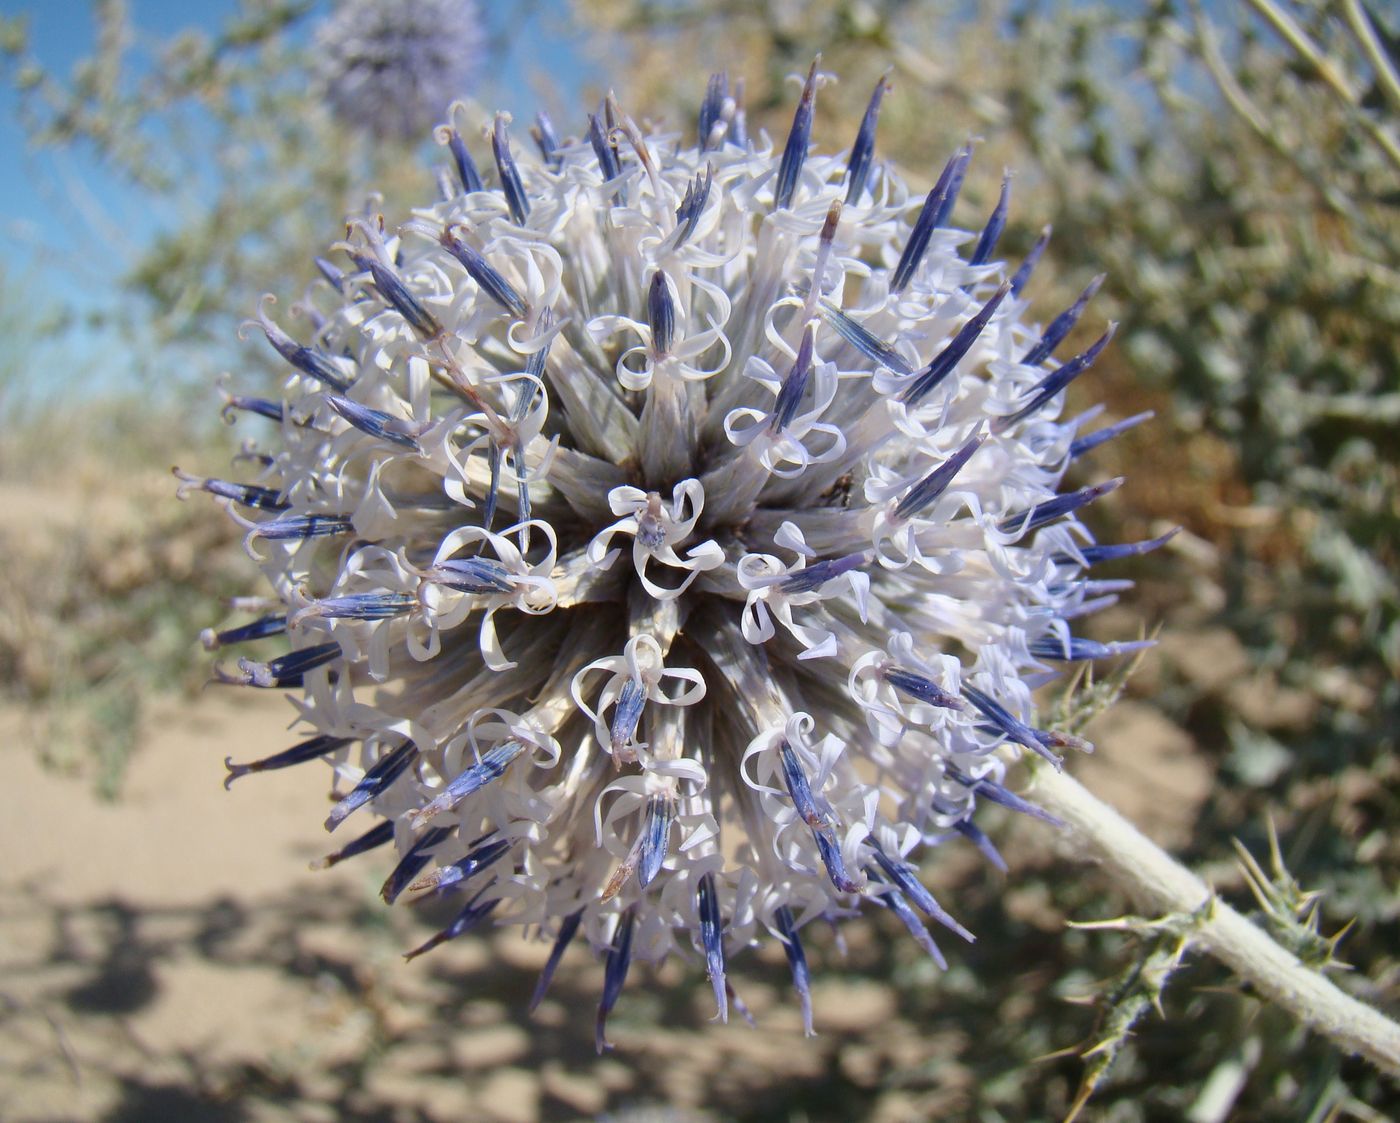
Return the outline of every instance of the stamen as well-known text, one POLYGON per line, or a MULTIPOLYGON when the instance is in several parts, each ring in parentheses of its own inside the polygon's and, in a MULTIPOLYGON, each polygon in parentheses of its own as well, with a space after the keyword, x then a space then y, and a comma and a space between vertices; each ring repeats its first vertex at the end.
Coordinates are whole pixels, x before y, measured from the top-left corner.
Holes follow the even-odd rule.
POLYGON ((699 880, 697 888, 697 907, 702 945, 704 950, 707 974, 712 984, 717 1004, 717 1018, 722 1022, 728 1022, 728 1009, 722 924, 714 872, 709 870, 699 880))
POLYGON ((455 826, 432 828, 414 842, 410 849, 405 853, 381 887, 380 894, 386 904, 393 904, 412 880, 431 859, 431 850, 455 832, 455 826))
POLYGON ((409 449, 418 450, 418 438, 426 428, 425 423, 409 421, 370 407, 336 394, 327 394, 326 400, 336 413, 355 428, 368 435, 409 449))
POLYGON ((449 559, 435 564, 430 568, 420 572, 422 579, 461 592, 478 595, 506 594, 511 592, 514 587, 509 569, 501 561, 483 557, 449 559))
POLYGON ((471 277, 483 291, 505 309, 519 319, 524 319, 528 313, 528 305, 522 296, 499 271, 489 264, 481 253, 463 240, 455 233, 456 229, 466 229, 458 224, 448 224, 439 236, 439 242, 466 270, 471 277))
POLYGON ((515 161, 510 149, 506 126, 510 119, 508 114, 497 113, 492 134, 492 147, 503 192, 515 225, 524 226, 530 212, 530 205, 515 161))
POLYGON ((224 393, 225 400, 220 412, 221 419, 228 424, 232 424, 231 410, 240 410, 258 415, 270 420, 280 423, 284 420, 284 405, 280 402, 263 398, 224 393))
POLYGON ((621 915, 606 961, 604 987, 597 1014, 595 1044, 599 1055, 612 1047, 606 1038, 606 1022, 623 988, 630 964, 635 909, 629 907, 621 915))
POLYGON ((336 804, 325 822, 326 831, 333 831, 353 812, 389 788, 418 756, 419 750, 412 740, 404 740, 393 749, 382 753, 353 790, 336 804))
POLYGON ((229 789, 235 780, 250 774, 281 769, 322 757, 350 743, 353 738, 322 735, 312 738, 267 758, 243 764, 234 764, 231 757, 224 758, 228 773, 224 781, 225 790, 229 789))
POLYGON ((543 110, 536 113, 536 123, 530 130, 531 135, 540 150, 542 158, 549 165, 551 170, 557 173, 562 165, 563 157, 559 151, 560 143, 550 118, 543 110))
POLYGON ((815 338, 815 325, 809 323, 806 328, 793 366, 783 380, 770 417, 768 432, 775 437, 790 425, 796 414, 810 378, 815 338))
POLYGON ((212 651, 222 647, 279 635, 285 633, 287 626, 287 617, 285 613, 265 616, 248 624, 217 632, 211 628, 204 629, 200 634, 200 641, 205 650, 212 651))
POLYGON ((1074 512, 1103 496, 1117 490, 1125 481, 1125 477, 1116 477, 1102 483, 1088 486, 1069 493, 1062 494, 1006 517, 997 526, 1002 533, 1029 533, 1063 516, 1074 512))
MULTIPOLYGON (((923 923, 898 888, 891 886, 886 892, 875 894, 874 899, 888 908, 899 918, 911 935, 941 970, 947 970, 947 961, 923 923)), ((873 879, 881 880, 875 870, 868 870, 873 879)))
POLYGON ((818 81, 818 67, 821 58, 819 54, 813 61, 801 95, 777 174, 774 197, 774 210, 790 209, 810 143, 814 102, 818 81))
POLYGON ((986 439, 979 427, 978 431, 956 452, 922 480, 913 485, 905 496, 895 507, 894 518, 905 522, 936 501, 951 483, 958 473, 986 439))
POLYGON ((1019 268, 1011 280, 1010 285, 1012 295, 1019 296, 1021 292, 1029 281, 1034 270, 1046 248, 1052 232, 1052 226, 1046 225, 1019 268))
POLYGON ((610 728, 611 750, 616 761, 630 763, 635 760, 635 753, 626 744, 634 735, 646 702, 646 690, 642 684, 629 678, 622 686, 617 699, 610 728))
POLYGON ((499 896, 478 905, 481 896, 494 886, 494 881, 484 887, 467 903, 458 915, 449 925, 422 944, 404 955, 405 961, 411 961, 443 943, 461 936, 491 914, 502 903, 499 896))
MULTIPOLYGON (((1182 528, 1177 527, 1155 538, 1133 543, 1086 546, 1077 548, 1085 566, 1091 566, 1107 561, 1146 554, 1164 545, 1178 534, 1182 528)), ((1057 554, 1053 560, 1060 564, 1077 564, 1077 559, 1067 554, 1057 554)))
POLYGON ((873 157, 877 124, 882 99, 891 87, 888 71, 876 84, 851 151, 847 169, 847 193, 844 199, 847 205, 859 203, 864 192, 873 157))
POLYGON ((1008 865, 988 836, 968 818, 954 823, 954 829, 973 843, 990 863, 1002 873, 1008 872, 1008 865))
POLYGON ((905 388, 900 395, 900 400, 910 407, 915 406, 950 374, 960 360, 966 355, 1012 287, 1009 283, 1003 283, 981 309, 961 327, 954 337, 917 378, 914 382, 905 388))
POLYGON ((1072 636, 1067 639, 1048 633, 1029 644, 1028 652, 1037 658, 1058 661, 1072 662, 1104 659, 1151 648, 1157 645, 1155 640, 1125 641, 1105 643, 1072 636))
POLYGON ((527 1009, 533 1013, 544 997, 565 951, 577 932, 584 913, 582 908, 564 917, 549 956, 541 972, 527 1009))
POLYGON ((810 828, 820 856, 834 885, 842 892, 857 893, 862 886, 849 876, 834 828, 832 812, 827 801, 814 795, 807 777, 790 743, 784 739, 779 746, 780 756, 785 783, 801 818, 810 828))
POLYGON ((660 872, 667 854, 671 829, 675 816, 675 800, 663 795, 654 795, 649 798, 640 845, 640 860, 638 866, 638 885, 644 889, 653 881, 660 872))
POLYGON ((1113 337, 1117 325, 1111 324, 1108 329, 1090 348, 1064 363, 1047 377, 1035 388, 1033 397, 1028 403, 1010 415, 996 419, 993 423, 994 430, 1000 432, 1035 412, 1064 390, 1068 385, 1094 362, 1113 337))
POLYGON ((877 863, 890 881, 895 885, 925 914, 970 943, 975 942, 975 937, 939 905, 931 893, 918 878, 916 869, 909 862, 897 859, 885 851, 879 843, 872 840, 872 845, 877 863))
POLYGON ((436 130, 435 136, 439 144, 445 144, 449 147, 463 191, 468 194, 484 190, 484 185, 476 164, 459 132, 454 127, 444 126, 436 130))
POLYGON ((971 147, 964 145, 948 161, 933 188, 928 194, 891 279, 890 292, 901 293, 912 278, 927 250, 932 234, 951 210, 971 156, 971 147))
POLYGON ((1059 315, 1048 325, 1041 338, 1021 360, 1024 365, 1037 365, 1050 356, 1058 345, 1069 333, 1077 323, 1088 303, 1102 286, 1107 274, 1101 274, 1094 277, 1073 304, 1059 315))
POLYGON ((687 185, 686 193, 676 211, 677 225, 675 248, 678 249, 686 243, 693 234, 709 197, 713 181, 713 165, 707 164, 703 176, 698 173, 687 185))
POLYGON ((799 996, 806 1036, 814 1036, 809 971, 802 945, 795 929, 792 914, 788 906, 784 905, 775 910, 775 918, 785 949, 794 986, 799 996))
POLYGON ((995 781, 987 778, 973 779, 951 766, 945 766, 945 774, 955 782, 965 787, 975 795, 1011 810, 1040 820, 1057 827, 1066 827, 1064 822, 1038 806, 1022 798, 995 781))
POLYGON ((327 281, 338 291, 343 291, 346 275, 339 267, 323 257, 318 256, 313 259, 318 270, 327 281))
POLYGON ((925 677, 897 667, 889 667, 883 671, 882 676, 889 685, 904 694, 917 700, 934 706, 959 711, 966 709, 960 699, 925 677))
POLYGON ((263 663, 243 658, 238 659, 238 671, 235 675, 216 667, 214 673, 216 680, 227 684, 252 686, 265 689, 284 689, 302 686, 305 674, 331 662, 340 656, 341 650, 338 643, 330 642, 293 651, 263 663))
POLYGON ((700 107, 697 129, 698 133, 697 144, 699 151, 704 152, 712 146, 712 138, 717 128, 722 129, 726 126, 725 115, 726 103, 729 99, 728 76, 725 71, 710 75, 707 85, 706 93, 700 107))
POLYGON ((818 302, 817 311, 825 323, 829 326, 845 341, 868 358, 879 367, 883 367, 903 375, 913 374, 913 368, 891 345, 884 342, 829 301, 823 299, 818 302))
POLYGON ((651 330, 653 359, 659 360, 669 355, 675 334, 675 307, 666 273, 659 268, 653 275, 649 288, 647 308, 649 326, 651 330))
POLYGON ((827 582, 842 576, 869 563, 872 555, 867 552, 857 552, 835 559, 827 559, 807 566, 782 578, 779 582, 781 589, 785 592, 791 594, 813 591, 827 582))
POLYGON ((228 499, 250 508, 273 511, 286 511, 290 506, 276 489, 196 476, 174 467, 171 472, 180 482, 176 492, 178 498, 185 499, 191 490, 201 490, 218 497, 228 499))
POLYGON ((1154 411, 1148 410, 1132 416, 1082 437, 1077 438, 1069 445, 1069 459, 1077 459, 1134 427, 1154 417, 1154 411))
POLYGON ((616 148, 607 131, 594 114, 589 114, 589 140, 599 164, 600 170, 605 181, 611 181, 621 173, 620 163, 616 148))
POLYGON ((344 392, 350 385, 350 380, 330 355, 321 349, 297 343, 268 316, 265 306, 276 301, 270 294, 261 300, 256 319, 245 321, 239 328, 239 335, 241 339, 246 328, 253 327, 262 331, 271 345, 283 359, 298 370, 338 392, 344 392))
POLYGON ((1009 740, 1031 750, 1044 757, 1058 768, 1064 763, 1060 757, 1049 750, 1045 736, 1017 718, 998 702, 975 687, 964 683, 962 690, 965 697, 1009 740))
POLYGON ((419 830, 435 817, 453 809, 469 796, 502 776, 509 765, 525 751, 525 745, 514 739, 494 747, 481 755, 480 761, 468 767, 451 781, 440 794, 418 811, 410 821, 411 830, 419 830))
POLYGON ((386 593, 363 593, 313 600, 290 616, 289 625, 296 626, 309 618, 347 619, 362 621, 377 621, 391 618, 404 614, 418 605, 418 598, 410 594, 386 593))
POLYGON ((244 540, 286 541, 338 535, 353 532, 352 517, 348 515, 330 514, 285 515, 257 524, 244 540))
POLYGON ((394 821, 386 819, 355 839, 339 850, 311 862, 309 868, 316 870, 329 868, 347 859, 372 850, 391 841, 394 834, 394 821))
POLYGON ((1011 177, 1009 172, 1005 172, 1003 178, 998 201, 981 234, 968 263, 972 266, 980 266, 986 264, 993 254, 1006 225, 1009 206, 1009 190, 1011 177))
MULTIPOLYGON (((466 856, 449 865, 438 868, 408 886, 411 891, 429 890, 440 893, 449 889, 460 889, 474 876, 489 867, 510 849, 515 840, 507 838, 493 838, 494 831, 482 837, 466 856)), ((450 831, 456 828, 437 828, 450 831)))
POLYGON ((348 253, 359 269, 369 273, 375 287, 384 300, 391 305, 424 340, 434 340, 442 337, 444 333, 440 324, 408 288, 392 267, 372 256, 353 250, 348 253))

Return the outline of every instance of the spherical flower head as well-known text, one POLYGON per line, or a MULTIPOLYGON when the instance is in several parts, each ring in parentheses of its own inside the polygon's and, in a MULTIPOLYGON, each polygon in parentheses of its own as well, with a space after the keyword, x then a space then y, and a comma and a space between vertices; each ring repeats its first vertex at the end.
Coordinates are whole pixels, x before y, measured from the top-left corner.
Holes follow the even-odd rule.
POLYGON ((1082 741, 1038 727, 1031 692, 1058 665, 1129 650, 1075 637, 1071 623, 1109 602, 1126 583, 1088 579, 1091 566, 1156 545, 1095 546, 1077 514, 1120 481, 1061 489, 1070 464, 1135 419, 1086 435, 1061 413, 1065 385, 1090 365, 1108 338, 1063 361, 1053 357, 1093 290, 1042 330, 1021 295, 1043 243, 1017 268, 995 257, 1008 195, 971 231, 952 222, 972 148, 959 148, 926 197, 871 157, 883 80, 849 154, 811 151, 813 67, 784 147, 751 136, 722 75, 710 81, 696 137, 643 133, 612 99, 589 117, 584 138, 559 141, 542 121, 535 156, 516 144, 503 114, 490 130, 493 171, 484 177, 464 141, 461 107, 438 133, 457 166, 457 183, 396 228, 374 215, 356 217, 303 304, 313 337, 297 343, 263 310, 254 324, 291 366, 278 399, 229 398, 272 426, 248 484, 181 475, 183 488, 210 490, 241 524, 276 598, 256 621, 205 637, 211 648, 285 632, 286 655, 218 667, 222 680, 293 690, 309 739, 268 759, 230 766, 230 778, 320 758, 333 767, 337 798, 327 829, 356 818, 367 826, 328 863, 392 842, 400 855, 383 895, 455 895, 461 914, 414 955, 487 921, 543 931, 556 941, 539 994, 571 941, 585 941, 607 960, 597 1043, 632 961, 680 957, 705 966, 722 1018, 734 1000, 725 964, 762 940, 781 944, 811 1028, 803 926, 871 906, 889 908, 940 964, 925 917, 962 939, 972 936, 920 883, 915 864, 927 845, 971 843, 1002 861, 973 818, 979 799, 1045 816, 1002 784, 1007 759, 1024 750, 1055 761, 1082 741))
POLYGON ((486 49, 482 19, 475 0, 340 0, 334 12, 317 29, 314 42, 315 66, 326 100, 340 121, 374 136, 413 141, 425 133, 451 100, 464 96, 473 86, 486 49))

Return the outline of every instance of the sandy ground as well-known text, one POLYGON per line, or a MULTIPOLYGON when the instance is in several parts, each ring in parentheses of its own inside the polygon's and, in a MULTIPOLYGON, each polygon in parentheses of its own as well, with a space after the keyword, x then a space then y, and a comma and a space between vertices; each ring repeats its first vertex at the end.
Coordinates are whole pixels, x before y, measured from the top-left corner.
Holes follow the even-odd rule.
MULTIPOLYGON (((821 1093, 834 1072, 847 1090, 869 1088, 867 1119, 893 1123, 963 1104, 970 1074, 956 1058, 972 1044, 954 1013, 932 1024, 905 1019, 888 978, 890 927, 848 925, 845 973, 819 972, 815 998, 820 1037, 804 1042, 781 956, 757 955, 739 971, 741 989, 760 1027, 714 1026, 708 989, 693 970, 668 965, 657 977, 635 970, 610 1027, 617 1050, 601 1060, 592 1054, 593 1017, 602 971, 579 947, 567 957, 551 996, 531 1020, 522 1011, 547 948, 508 932, 458 940, 409 965, 400 958, 446 918, 380 904, 376 891, 388 865, 382 853, 316 872, 307 863, 330 848, 317 820, 326 798, 325 772, 315 765, 245 779, 224 792, 222 759, 252 759, 291 742, 288 705, 279 698, 213 690, 195 700, 153 705, 120 802, 99 803, 87 781, 46 771, 33 749, 30 720, 17 710, 0 711, 0 741, 11 798, 0 831, 0 1118, 15 1123, 44 1121, 479 1120, 490 1123, 591 1119, 841 1118, 822 1110, 821 1093), (922 1073, 917 1096, 889 1077, 907 1069, 922 1073), (634 1114, 664 1103, 668 1115, 634 1114)), ((1151 829, 1166 842, 1180 840, 1211 782, 1182 734, 1147 708, 1128 704, 1107 720, 1090 776, 1108 793, 1153 792, 1151 829)), ((1050 933, 1063 919, 1052 908, 1012 902, 1050 933)))

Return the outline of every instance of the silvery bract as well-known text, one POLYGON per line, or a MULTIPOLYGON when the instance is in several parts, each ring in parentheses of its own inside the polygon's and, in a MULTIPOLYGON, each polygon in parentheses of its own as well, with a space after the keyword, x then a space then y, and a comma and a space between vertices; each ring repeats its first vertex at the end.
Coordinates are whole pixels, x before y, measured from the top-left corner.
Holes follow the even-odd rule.
POLYGON ((348 126, 381 137, 416 140, 441 113, 444 105, 473 87, 486 50, 484 31, 476 0, 341 0, 333 13, 317 29, 314 39, 315 68, 324 98, 339 120, 348 126))
POLYGON ((849 155, 809 153, 815 66, 784 147, 747 135, 741 100, 715 77, 700 112, 698 136, 646 135, 611 100, 589 119, 585 138, 560 141, 546 120, 532 131, 539 154, 524 152, 499 115, 490 133, 493 173, 483 177, 465 143, 461 107, 439 133, 457 168, 444 197, 395 229, 373 215, 353 218, 302 307, 315 327, 296 343, 263 311, 257 323, 292 368, 277 400, 229 396, 229 407, 264 415, 271 439, 244 452, 248 484, 180 475, 225 502, 277 596, 257 621, 204 637, 210 648, 285 633, 285 655, 220 668, 224 681, 297 689, 307 740, 267 760, 230 765, 231 778, 319 758, 333 767, 339 797, 325 826, 362 829, 329 863, 392 841, 400 857, 383 890, 458 896, 460 916, 414 955, 488 920, 540 930, 556 941, 539 993, 576 936, 607 957, 597 1040, 632 962, 680 955, 708 971, 722 1018, 736 997, 724 978, 727 958, 767 938, 782 942, 811 1028, 801 928, 873 904, 891 909, 941 964, 923 917, 972 938, 917 880, 921 848, 960 836, 1002 862, 972 817, 978 798, 1041 815, 1003 785, 1003 745, 1052 758, 1077 740, 1036 727, 1030 692, 1055 664, 1128 650, 1076 637, 1074 621, 1111 601, 1128 582, 1086 579, 1090 567, 1158 544, 1094 545, 1077 514, 1120 480, 1061 491, 1069 464, 1140 417, 1085 434, 1081 418, 1060 419, 1064 387, 1097 357, 1109 334, 1075 357, 1053 358, 1095 288, 1042 330, 1021 296, 1044 240, 1018 268, 996 259, 1008 194, 968 232, 952 220, 972 148, 959 149, 924 199, 871 156, 883 80, 849 155))

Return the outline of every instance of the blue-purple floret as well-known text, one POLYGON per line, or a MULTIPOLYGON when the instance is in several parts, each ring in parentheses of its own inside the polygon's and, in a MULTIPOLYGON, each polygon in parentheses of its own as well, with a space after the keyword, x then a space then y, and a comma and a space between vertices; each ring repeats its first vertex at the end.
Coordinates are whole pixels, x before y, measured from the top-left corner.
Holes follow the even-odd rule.
POLYGON ((1010 290, 1011 285, 1003 283, 976 314, 967 321, 944 348, 915 379, 899 395, 900 401, 911 407, 916 406, 949 375, 974 344, 1010 290))
POLYGON ((888 881, 895 886, 929 917, 969 942, 975 942, 975 937, 939 905, 929 890, 921 882, 914 867, 909 863, 891 855, 876 841, 872 839, 871 844, 876 861, 888 881))
POLYGON ((707 150, 716 127, 722 123, 724 106, 729 97, 728 74, 723 72, 712 74, 708 80, 706 92, 699 111, 697 126, 697 147, 702 152, 707 150))
POLYGON ((884 75, 877 82, 851 150, 847 170, 847 193, 844 199, 847 205, 859 203, 864 193, 866 183, 872 163, 878 119, 882 100, 890 85, 888 75, 884 75))
POLYGON ((221 410, 221 417, 226 421, 231 421, 230 410, 240 410, 254 414, 279 423, 284 420, 285 412, 283 403, 265 398, 233 394, 228 394, 221 410))
POLYGON ((833 884, 842 892, 860 892, 860 884, 850 877, 846 870, 840 843, 835 831, 834 816, 827 800, 812 793, 809 781, 795 751, 786 739, 779 744, 780 760, 786 786, 800 816, 810 829, 820 857, 833 884))
POLYGON ((629 678, 622 686, 618 696, 610 728, 611 743, 615 751, 626 743, 635 733, 646 702, 646 690, 641 684, 629 678))
POLYGON ((596 115, 589 114, 589 139, 605 181, 614 179, 620 174, 621 168, 616 150, 605 128, 596 115))
POLYGON ((1167 543, 1181 531, 1178 527, 1152 539, 1130 543, 1084 546, 1077 547, 1079 558, 1066 554, 1056 554, 1053 560, 1061 564, 1075 564, 1080 561, 1086 566, 1092 566, 1107 561, 1143 555, 1159 548, 1167 543))
POLYGON ((280 769, 323 757, 351 742, 352 738, 321 735, 304 741, 272 756, 248 763, 234 764, 231 757, 225 758, 225 766, 228 772, 223 784, 227 790, 235 780, 249 774, 280 769))
POLYGON ((239 659, 238 665, 244 678, 239 680, 243 684, 268 689, 281 689, 299 687, 303 684, 304 675, 339 658, 341 651, 338 643, 330 642, 295 650, 262 663, 246 659, 239 659))
POLYGON ((446 866, 440 867, 432 876, 432 886, 438 893, 463 888, 470 879, 490 866, 506 853, 513 845, 515 839, 494 837, 494 831, 478 839, 466 856, 446 866))
POLYGON ((944 773, 948 778, 965 787, 974 795, 1011 810, 1040 820, 1057 827, 1063 827, 1064 823, 1055 816, 1011 791, 1001 784, 986 777, 977 779, 968 776, 952 766, 947 766, 944 773))
POLYGON ((582 919, 584 910, 580 909, 565 917, 561 924, 553 946, 535 986, 528 1008, 532 1012, 537 1008, 544 997, 565 951, 577 932, 582 919))
POLYGON ((513 587, 510 571, 503 563, 495 559, 480 557, 448 559, 434 564, 429 572, 431 581, 454 590, 472 594, 485 595, 509 593, 513 587))
POLYGON ((1103 273, 1093 279, 1071 306, 1061 313, 1047 326, 1040 339, 1021 359, 1022 364, 1037 365, 1050 357, 1056 348, 1076 325, 1087 305, 1100 288, 1105 278, 1103 273))
POLYGON ((824 299, 818 303, 818 310, 824 322, 836 332, 840 337, 879 367, 883 367, 902 375, 912 375, 915 369, 891 345, 881 340, 853 318, 830 302, 824 299))
POLYGON ((912 278, 926 253, 933 231, 938 228, 950 213, 971 156, 971 149, 965 146, 958 150, 945 166, 934 186, 930 191, 912 228, 907 242, 890 280, 890 292, 901 293, 912 278))
POLYGON ((419 604, 417 597, 412 594, 390 593, 362 593, 321 599, 313 602, 312 609, 317 617, 371 621, 389 619, 403 614, 419 604))
POLYGON ((513 155, 510 148, 505 116, 498 113, 492 135, 492 148, 503 193, 513 220, 518 225, 524 226, 530 212, 530 204, 513 155))
POLYGON ((658 269, 653 274, 648 291, 647 312, 652 338, 652 350, 655 357, 659 359, 669 354, 675 337, 675 307, 667 277, 663 270, 658 269))
POLYGON ((595 1039, 596 1051, 601 1054, 611 1047, 606 1037, 606 1022, 621 992, 630 966, 635 909, 630 907, 622 913, 606 959, 604 986, 597 1013, 595 1039))
POLYGON ((1006 225, 1009 208, 1010 174, 1006 173, 1003 178, 997 203, 981 233, 968 262, 970 266, 980 266, 985 264, 991 259, 1006 225))
POLYGON ((815 95, 818 77, 817 68, 818 63, 813 61, 797 107, 778 170, 774 193, 774 210, 786 209, 791 207, 810 143, 815 95))
POLYGON ((772 410, 768 428, 769 432, 776 435, 789 425, 796 415, 810 378, 814 345, 815 325, 809 325, 803 335, 794 364, 782 382, 772 410))
POLYGON ((368 830, 337 851, 331 853, 312 863, 312 868, 319 869, 329 868, 347 859, 377 848, 390 842, 394 835, 394 820, 384 820, 368 830))
POLYGON ((961 700, 926 677, 898 667, 889 667, 884 670, 883 677, 891 686, 902 693, 919 701, 939 707, 960 711, 965 708, 961 700))
POLYGON ((933 503, 941 496, 957 474, 981 445, 985 439, 980 432, 972 437, 949 458, 922 480, 913 485, 895 507, 894 516, 900 520, 908 520, 933 503))
POLYGON ((336 804, 325 822, 327 831, 333 831, 353 812, 387 790, 418 756, 419 750, 412 740, 404 740, 392 749, 383 753, 365 774, 353 790, 336 804))
POLYGON ((202 637, 203 646, 209 650, 229 646, 284 634, 287 628, 287 615, 283 612, 262 617, 250 623, 233 628, 216 632, 208 631, 202 637))
POLYGON ((656 795, 649 798, 643 828, 638 866, 638 883, 641 888, 646 888, 660 872, 666 856, 675 815, 675 805, 673 800, 664 796, 656 795))
POLYGON ((355 428, 372 437, 406 448, 416 450, 423 427, 420 423, 411 422, 336 394, 327 394, 326 401, 338 415, 355 428))
POLYGON ((1076 511, 1121 486, 1125 480, 1122 476, 1057 496, 1004 518, 998 525, 998 529, 1005 534, 1028 533, 1076 511))
POLYGON ((829 581, 838 578, 863 566, 871 560, 869 552, 858 552, 834 559, 827 559, 814 563, 784 577, 780 583, 781 589, 785 592, 791 594, 813 591, 829 581))
POLYGON ((699 880, 697 891, 697 908, 702 946, 704 951, 707 974, 712 984, 717 1005, 718 1020, 727 1022, 728 1009, 725 964, 722 930, 722 921, 713 871, 708 871, 699 880))
POLYGON ((472 897, 449 925, 431 937, 420 946, 405 954, 405 960, 411 960, 429 951, 443 943, 456 938, 464 934, 490 915, 503 901, 499 896, 485 901, 481 900, 482 896, 493 887, 494 882, 483 887, 476 895, 472 897))
POLYGON ((467 768, 450 781, 440 794, 418 811, 411 824, 416 830, 433 817, 452 809, 469 796, 502 776, 509 764, 525 751, 525 746, 517 740, 508 740, 481 754, 480 760, 467 768))
POLYGON ((1046 377, 1033 389, 1031 398, 1026 404, 1009 415, 997 419, 995 426, 1000 431, 1036 412, 1064 390, 1077 377, 1090 367, 1113 337, 1114 329, 1111 325, 1097 341, 1085 351, 1067 361, 1046 377))
POLYGON ((530 132, 535 141, 543 159, 554 172, 558 172, 562 165, 563 157, 560 151, 560 142, 550 117, 543 111, 536 113, 536 122, 530 132))
POLYGON ((424 832, 403 855, 381 888, 380 893, 386 904, 392 904, 401 894, 432 858, 432 851, 455 831, 455 826, 432 828, 424 832))
POLYGON ((305 514, 301 515, 285 515, 260 523, 251 530, 248 538, 270 541, 289 541, 346 534, 354 530, 351 516, 338 514, 305 514))
POLYGON ((805 1033, 810 1037, 813 1033, 810 975, 804 951, 796 930, 792 913, 788 906, 784 905, 775 910, 774 918, 784 945, 795 990, 798 994, 802 1011, 805 1033))
POLYGON ((480 252, 459 237, 452 226, 447 226, 439 237, 440 243, 464 268, 481 289, 504 309, 518 318, 524 318, 528 312, 528 307, 524 299, 505 277, 488 262, 480 252))
POLYGON ((1012 295, 1019 297, 1025 286, 1029 281, 1048 244, 1051 234, 1051 228, 1046 226, 1010 281, 1010 288, 1012 295))
POLYGON ((1154 411, 1147 410, 1073 440, 1069 447, 1069 458, 1074 459, 1083 456, 1125 432, 1154 417, 1154 411))
POLYGON ((375 257, 356 251, 350 251, 349 255, 359 269, 370 274, 371 280, 383 299, 394 308, 413 329, 425 340, 437 339, 443 335, 443 329, 437 320, 408 288, 392 267, 375 257))
POLYGON ((463 191, 468 194, 481 191, 485 188, 476 164, 460 134, 456 129, 448 129, 447 142, 463 191))
POLYGON ((676 249, 685 244, 693 234, 709 197, 713 182, 713 166, 707 165, 704 175, 697 174, 688 184, 686 191, 676 212, 677 224, 676 249))
POLYGON ((1062 763, 1061 759, 1051 751, 1047 743, 1051 736, 1034 729, 1013 715, 998 702, 974 686, 963 684, 962 691, 967 700, 1001 733, 1009 740, 1030 749, 1058 766, 1062 763))
POLYGON ((1040 659, 1074 662, 1109 658, 1150 648, 1156 644, 1150 640, 1104 643, 1073 636, 1066 638, 1052 634, 1047 634, 1030 643, 1028 649, 1031 655, 1040 659))

